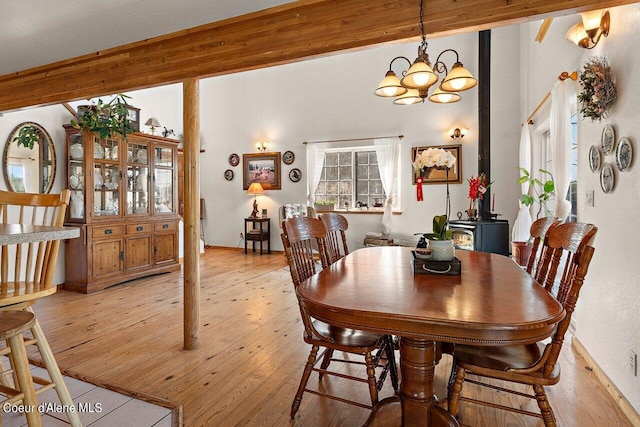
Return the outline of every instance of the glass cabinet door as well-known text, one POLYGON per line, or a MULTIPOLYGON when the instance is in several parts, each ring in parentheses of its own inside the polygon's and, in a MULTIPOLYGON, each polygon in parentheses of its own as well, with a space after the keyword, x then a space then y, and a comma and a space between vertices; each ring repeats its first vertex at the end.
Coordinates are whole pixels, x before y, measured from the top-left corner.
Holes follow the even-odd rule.
POLYGON ((136 143, 127 143, 127 214, 149 214, 149 167, 148 148, 146 144, 136 143))
POLYGON ((109 138, 102 140, 94 136, 93 152, 94 162, 93 178, 94 196, 94 217, 117 216, 121 215, 119 203, 120 185, 120 176, 118 151, 120 142, 118 139, 109 138))
POLYGON ((155 213, 174 213, 174 150, 168 147, 156 146, 155 152, 154 187, 154 203, 155 213))
POLYGON ((69 219, 84 219, 85 214, 84 210, 85 204, 85 176, 83 135, 79 133, 69 135, 69 151, 68 156, 69 160, 68 173, 68 185, 71 192, 71 197, 69 209, 69 219))

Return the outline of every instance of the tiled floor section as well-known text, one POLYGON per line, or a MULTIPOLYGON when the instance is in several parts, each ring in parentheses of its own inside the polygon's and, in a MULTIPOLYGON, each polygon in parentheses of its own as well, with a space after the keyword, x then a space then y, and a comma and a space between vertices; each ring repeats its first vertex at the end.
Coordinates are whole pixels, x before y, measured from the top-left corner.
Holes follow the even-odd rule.
MULTIPOLYGON (((77 408, 81 406, 80 418, 84 426, 103 427, 129 427, 172 427, 172 410, 99 387, 89 383, 65 376, 66 384, 77 408)), ((0 425, 4 427, 17 427, 26 426, 25 415, 13 413, 6 413, 3 409, 0 425)), ((69 425, 65 413, 48 412, 43 417, 43 426, 48 427, 53 427, 69 425)), ((38 396, 39 403, 60 403, 55 390, 51 389, 46 391, 38 396)), ((36 375, 44 378, 48 378, 47 370, 37 367, 32 367, 32 372, 36 375)))

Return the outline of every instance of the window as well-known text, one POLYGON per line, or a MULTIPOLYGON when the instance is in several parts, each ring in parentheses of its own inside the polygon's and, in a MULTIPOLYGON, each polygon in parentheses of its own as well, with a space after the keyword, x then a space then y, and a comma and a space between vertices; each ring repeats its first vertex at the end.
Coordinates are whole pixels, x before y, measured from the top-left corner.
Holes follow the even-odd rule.
POLYGON ((372 147, 360 147, 356 149, 345 149, 326 152, 319 184, 315 191, 316 201, 333 201, 337 208, 343 209, 363 206, 374 207, 383 207, 386 197, 380 177, 376 152, 372 147))

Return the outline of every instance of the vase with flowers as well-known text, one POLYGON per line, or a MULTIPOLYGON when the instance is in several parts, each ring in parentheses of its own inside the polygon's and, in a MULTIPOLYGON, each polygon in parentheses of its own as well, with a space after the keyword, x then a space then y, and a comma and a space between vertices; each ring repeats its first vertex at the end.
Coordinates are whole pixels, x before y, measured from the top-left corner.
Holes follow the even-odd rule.
MULTIPOLYGON (((424 237, 429 240, 429 244, 432 259, 438 261, 451 261, 454 257, 454 246, 451 233, 449 229, 450 203, 450 198, 448 178, 450 169, 455 164, 456 160, 455 156, 451 153, 441 148, 437 149, 431 147, 418 154, 413 164, 414 169, 422 176, 423 172, 428 172, 430 168, 446 169, 446 190, 445 215, 438 215, 433 218, 433 229, 432 233, 425 234, 424 237)), ((421 177, 418 181, 417 197, 418 201, 423 201, 421 183, 421 177)))
POLYGON ((469 197, 469 207, 467 210, 467 219, 474 221, 478 219, 478 214, 484 195, 492 183, 487 183, 487 178, 484 172, 475 177, 468 178, 469 188, 468 199, 469 197))

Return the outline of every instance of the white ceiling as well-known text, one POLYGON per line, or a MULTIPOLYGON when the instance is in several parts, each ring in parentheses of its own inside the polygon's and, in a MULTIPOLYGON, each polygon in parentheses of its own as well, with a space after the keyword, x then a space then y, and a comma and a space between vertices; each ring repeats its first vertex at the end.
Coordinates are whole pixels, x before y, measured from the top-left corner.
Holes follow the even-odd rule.
POLYGON ((242 15, 295 1, 290 0, 62 0, 0 0, 0 76, 34 67, 51 63, 204 24, 242 15))

